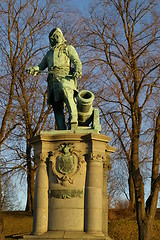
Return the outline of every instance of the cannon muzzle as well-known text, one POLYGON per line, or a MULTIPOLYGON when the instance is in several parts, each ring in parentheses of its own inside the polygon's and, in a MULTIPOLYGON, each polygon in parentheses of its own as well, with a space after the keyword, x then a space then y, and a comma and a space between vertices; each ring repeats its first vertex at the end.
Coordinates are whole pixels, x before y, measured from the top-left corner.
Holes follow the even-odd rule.
POLYGON ((79 92, 77 99, 78 116, 78 120, 79 126, 89 126, 90 122, 91 124, 93 111, 93 106, 92 106, 94 98, 94 94, 90 91, 86 90, 83 90, 79 92))

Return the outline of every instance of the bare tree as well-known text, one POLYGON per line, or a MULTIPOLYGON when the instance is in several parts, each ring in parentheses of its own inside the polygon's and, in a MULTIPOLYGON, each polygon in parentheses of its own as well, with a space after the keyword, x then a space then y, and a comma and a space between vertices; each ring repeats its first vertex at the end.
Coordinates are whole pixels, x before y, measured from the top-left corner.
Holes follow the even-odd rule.
MULTIPOLYGON (((34 195, 34 178, 35 166, 33 160, 32 147, 30 141, 33 137, 46 127, 48 117, 51 112, 51 108, 46 106, 47 92, 42 89, 44 89, 38 78, 33 82, 33 79, 29 79, 26 75, 18 79, 19 83, 16 87, 17 101, 20 105, 21 109, 21 126, 18 128, 19 132, 15 138, 24 138, 26 143, 25 146, 25 152, 18 151, 18 146, 12 148, 18 155, 21 159, 24 159, 24 163, 22 162, 24 169, 26 169, 27 179, 27 200, 26 211, 33 211, 34 195)), ((49 126, 53 126, 54 121, 51 118, 52 121, 49 126)), ((25 69, 22 70, 25 72, 25 69)))
POLYGON ((8 79, 8 82, 2 84, 3 89, 2 93, 6 95, 6 105, 2 110, 6 111, 11 120, 7 122, 11 124, 12 128, 7 135, 7 125, 1 124, 5 127, 3 132, 4 140, 10 135, 10 140, 14 138, 18 143, 14 145, 7 142, 6 147, 15 152, 17 156, 12 162, 16 159, 21 159, 21 163, 13 167, 13 171, 26 170, 28 186, 28 194, 26 210, 30 211, 33 210, 33 205, 34 166, 32 159, 30 140, 43 129, 49 128, 54 123, 47 121, 47 118, 51 112, 51 109, 46 106, 46 99, 47 95, 46 90, 46 81, 44 81, 45 76, 40 76, 33 78, 26 74, 25 69, 29 66, 39 63, 42 56, 49 46, 48 35, 51 30, 54 26, 62 27, 62 30, 67 33, 69 42, 76 41, 72 34, 77 34, 74 29, 78 29, 78 24, 80 25, 79 17, 76 11, 72 12, 72 19, 70 9, 64 5, 63 1, 43 1, 43 3, 38 0, 34 1, 28 0, 22 3, 18 1, 9 1, 6 5, 5 1, 1 3, 1 9, 2 17, 1 22, 2 40, 1 51, 3 58, 3 79, 8 79), (10 105, 8 105, 8 95, 10 83, 10 76, 14 76, 12 87, 12 101, 10 101, 10 105), (22 142, 26 141, 26 149, 24 150, 18 146, 19 138, 22 142), (7 112, 6 106, 11 106, 7 112))
MULTIPOLYGON (((1 102, 1 106, 0 110, 1 114, 0 142, 0 146, 4 143, 12 131, 16 129, 17 126, 21 125, 20 118, 21 109, 21 105, 15 103, 18 103, 15 97, 17 92, 16 89, 20 81, 19 77, 23 77, 21 69, 23 69, 23 73, 28 60, 31 55, 28 49, 32 50, 32 54, 38 54, 38 50, 44 48, 43 38, 39 38, 41 33, 47 31, 49 25, 55 16, 55 12, 59 12, 57 4, 60 4, 60 1, 43 1, 43 3, 38 0, 34 1, 30 0, 23 1, 23 3, 18 1, 13 1, 1 1, 0 6, 0 12, 1 16, 0 21, 0 29, 1 39, 0 52, 2 57, 1 60, 1 72, 0 76, 1 80, 0 86, 1 102), (37 39, 39 44, 34 49, 34 44, 37 39)), ((39 120, 45 121, 43 120, 44 114, 48 113, 44 107, 39 116, 39 120)), ((29 157, 30 146, 27 146, 27 153, 29 157)), ((39 131, 38 125, 33 131, 39 131)), ((39 123, 42 128, 43 123, 39 123)), ((27 135, 30 130, 27 129, 27 135)), ((30 174, 28 169, 27 173, 30 174)), ((1 220, 1 226, 2 224, 2 217, 1 220)), ((21 83, 24 81, 21 79, 21 83)))
POLYGON ((14 182, 13 182, 11 177, 10 179, 10 174, 5 174, 5 177, 3 174, 2 183, 2 207, 3 211, 9 211, 20 210, 22 205, 22 203, 17 196, 18 194, 18 189, 16 185, 16 181, 14 182))
POLYGON ((159 7, 158 1, 154 0, 141 1, 117 0, 110 1, 104 0, 102 1, 95 1, 94 5, 90 8, 90 16, 86 21, 86 33, 83 38, 90 49, 91 53, 94 57, 91 65, 95 64, 97 72, 103 74, 103 77, 99 84, 97 91, 97 102, 104 118, 103 121, 109 126, 120 145, 128 168, 130 187, 130 192, 133 199, 135 193, 135 201, 138 227, 139 231, 139 239, 151 239, 153 221, 156 211, 159 187, 159 160, 160 148, 159 121, 160 117, 159 110, 160 102, 155 102, 156 89, 159 88, 160 66, 158 57, 160 48, 159 42, 160 34, 159 22, 160 22, 158 11, 159 7), (153 142, 150 136, 154 136, 151 182, 151 191, 145 207, 145 200, 143 170, 146 160, 151 160, 151 145, 147 143, 153 142), (153 133, 150 123, 156 118, 156 125, 153 133), (141 154, 142 149, 150 148, 147 154, 141 154))
MULTIPOLYGON (((0 203, 0 238, 3 240, 4 240, 4 233, 3 224, 2 211, 2 207, 0 203)), ((1 191, 1 180, 0 182, 0 191, 1 191)), ((0 177, 1 177, 1 176, 0 175, 0 177)), ((0 200, 1 200, 1 199, 0 198, 0 200)), ((0 192, 0 193, 1 193, 1 192, 0 192)))

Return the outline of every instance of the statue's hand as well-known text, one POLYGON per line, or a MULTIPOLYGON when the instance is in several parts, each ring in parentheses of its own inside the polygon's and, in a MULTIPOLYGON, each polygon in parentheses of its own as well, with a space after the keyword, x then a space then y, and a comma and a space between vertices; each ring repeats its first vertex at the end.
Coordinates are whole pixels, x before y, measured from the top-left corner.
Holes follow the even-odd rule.
POLYGON ((33 67, 27 68, 26 72, 34 76, 38 75, 39 73, 39 66, 37 66, 33 67))
POLYGON ((74 78, 81 78, 82 74, 79 72, 77 71, 73 74, 74 78))

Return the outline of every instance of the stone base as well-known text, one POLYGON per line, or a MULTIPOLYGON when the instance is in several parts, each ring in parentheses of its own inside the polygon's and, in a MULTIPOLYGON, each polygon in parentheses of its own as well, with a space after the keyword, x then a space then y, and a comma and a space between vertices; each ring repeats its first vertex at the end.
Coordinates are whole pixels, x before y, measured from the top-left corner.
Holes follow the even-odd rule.
POLYGON ((94 233, 96 234, 82 232, 70 231, 49 231, 45 233, 45 234, 37 236, 38 235, 29 235, 23 236, 24 240, 49 240, 53 239, 56 240, 63 239, 67 240, 72 239, 76 240, 89 239, 106 240, 112 240, 109 236, 105 236, 101 233, 94 233))
POLYGON ((106 176, 108 168, 110 164, 110 154, 116 150, 108 144, 111 139, 107 136, 97 133, 91 129, 85 130, 81 130, 79 128, 74 131, 70 130, 62 131, 50 131, 42 132, 37 136, 32 139, 31 143, 34 147, 35 162, 37 165, 37 171, 35 181, 34 216, 33 221, 33 228, 32 235, 24 236, 24 240, 44 240, 73 239, 71 240, 94 239, 109 240, 108 234, 108 208, 107 187, 106 176))

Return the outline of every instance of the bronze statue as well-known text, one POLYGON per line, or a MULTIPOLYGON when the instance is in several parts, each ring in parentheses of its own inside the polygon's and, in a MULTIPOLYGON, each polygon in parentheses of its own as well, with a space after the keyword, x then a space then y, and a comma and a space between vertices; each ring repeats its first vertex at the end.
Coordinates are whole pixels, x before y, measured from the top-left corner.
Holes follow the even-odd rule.
POLYGON ((48 84, 48 98, 47 103, 52 105, 54 111, 55 117, 56 122, 59 130, 63 130, 66 129, 64 110, 64 103, 66 104, 69 114, 69 129, 75 128, 78 124, 78 116, 76 103, 75 98, 78 92, 76 79, 82 77, 82 65, 78 55, 74 47, 70 45, 66 45, 66 41, 61 30, 58 28, 54 28, 49 34, 49 39, 51 48, 46 54, 39 65, 34 67, 28 68, 27 71, 30 74, 35 76, 48 67, 48 72, 49 72, 47 80, 48 84))

